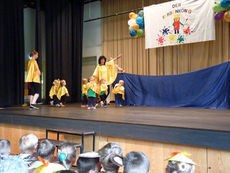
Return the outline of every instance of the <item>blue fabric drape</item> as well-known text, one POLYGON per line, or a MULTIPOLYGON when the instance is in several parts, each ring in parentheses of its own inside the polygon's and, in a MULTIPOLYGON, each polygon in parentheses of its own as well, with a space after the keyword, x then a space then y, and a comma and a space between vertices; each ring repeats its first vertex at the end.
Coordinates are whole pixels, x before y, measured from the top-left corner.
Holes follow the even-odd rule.
POLYGON ((156 76, 147 76, 128 74, 118 74, 116 81, 114 83, 118 83, 119 80, 124 80, 125 84, 125 99, 124 104, 128 106, 142 106, 165 107, 194 107, 199 108, 222 109, 228 109, 230 106, 230 62, 226 62, 219 65, 214 66, 200 70, 192 72, 181 74, 176 75, 156 76))

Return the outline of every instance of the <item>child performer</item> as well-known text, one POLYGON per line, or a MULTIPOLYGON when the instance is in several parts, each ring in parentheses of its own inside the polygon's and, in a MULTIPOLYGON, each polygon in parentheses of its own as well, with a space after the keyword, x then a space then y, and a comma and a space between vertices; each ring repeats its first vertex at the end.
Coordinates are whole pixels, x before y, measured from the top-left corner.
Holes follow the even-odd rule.
POLYGON ((49 92, 50 100, 51 98, 50 104, 52 105, 56 104, 54 105, 58 104, 58 100, 57 97, 58 91, 60 87, 60 80, 59 79, 55 79, 53 83, 53 85, 50 90, 49 92))
POLYGON ((60 103, 60 106, 63 107, 66 100, 66 96, 69 96, 68 89, 67 91, 66 85, 66 81, 65 80, 61 80, 61 86, 58 91, 57 97, 60 103))
POLYGON ((96 100, 97 84, 96 85, 95 80, 93 76, 90 77, 90 81, 87 85, 87 89, 88 101, 88 109, 91 109, 91 105, 93 105, 93 109, 96 109, 96 102, 95 104, 96 100))
POLYGON ((81 107, 87 107, 88 102, 87 97, 87 85, 88 81, 85 77, 83 80, 82 78, 82 103, 81 107))
POLYGON ((123 85, 124 85, 124 81, 123 80, 119 80, 119 83, 115 85, 113 91, 112 91, 115 95, 115 106, 122 106, 122 99, 125 100, 125 95, 124 97, 125 93, 125 89, 123 85))
POLYGON ((39 67, 36 60, 38 57, 38 52, 35 50, 33 50, 30 54, 31 60, 29 60, 28 65, 27 71, 27 75, 25 81, 26 82, 28 83, 29 94, 30 98, 30 109, 39 109, 39 108, 35 106, 37 100, 39 96, 40 84, 40 77, 41 73, 39 69, 39 67))
POLYGON ((101 83, 99 87, 99 92, 98 92, 100 96, 101 101, 101 105, 102 109, 104 107, 106 107, 105 102, 108 92, 108 86, 107 88, 106 80, 105 79, 101 79, 101 82, 99 83, 101 83))

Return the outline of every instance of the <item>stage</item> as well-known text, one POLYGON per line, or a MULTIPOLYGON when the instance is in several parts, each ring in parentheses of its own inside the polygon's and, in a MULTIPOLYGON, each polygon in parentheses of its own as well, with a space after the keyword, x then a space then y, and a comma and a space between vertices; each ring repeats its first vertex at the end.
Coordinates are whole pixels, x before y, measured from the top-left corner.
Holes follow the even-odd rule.
POLYGON ((111 105, 106 108, 99 108, 96 110, 89 110, 80 107, 80 104, 70 104, 63 108, 52 107, 45 105, 39 105, 40 110, 31 110, 27 107, 12 107, 0 110, 0 119, 1 123, 18 124, 29 126, 57 128, 62 128, 82 130, 94 130, 97 134, 104 135, 137 139, 163 142, 197 146, 221 149, 230 150, 230 110, 218 110, 189 108, 176 108, 154 107, 115 107, 111 105))

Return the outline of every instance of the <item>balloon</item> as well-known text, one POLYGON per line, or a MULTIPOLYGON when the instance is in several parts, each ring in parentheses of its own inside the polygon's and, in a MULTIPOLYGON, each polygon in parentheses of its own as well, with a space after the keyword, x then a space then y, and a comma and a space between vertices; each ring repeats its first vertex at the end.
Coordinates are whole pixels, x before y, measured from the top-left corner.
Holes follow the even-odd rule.
POLYGON ((66 158, 66 154, 62 153, 59 155, 59 159, 62 161, 64 161, 66 158))
POLYGON ((134 24, 136 25, 133 25, 133 28, 136 32, 139 28, 139 25, 138 24, 134 24))
POLYGON ((138 29, 137 31, 137 35, 140 36, 141 36, 145 33, 144 32, 142 29, 138 29))
POLYGON ((129 14, 129 18, 132 19, 133 15, 135 15, 135 13, 134 12, 130 12, 129 14))
POLYGON ((226 11, 224 14, 224 20, 228 22, 230 22, 230 11, 226 11))
POLYGON ((132 32, 130 31, 135 31, 132 26, 129 26, 129 31, 132 32))
POLYGON ((214 17, 216 21, 219 21, 223 19, 225 12, 223 10, 222 12, 216 13, 214 17))
POLYGON ((134 19, 130 19, 128 22, 129 27, 130 26, 134 26, 136 24, 136 20, 134 19))
POLYGON ((132 16, 132 19, 136 19, 138 16, 139 15, 135 14, 132 16))
POLYGON ((136 23, 140 25, 141 24, 143 23, 143 18, 139 16, 136 18, 136 23))
POLYGON ((140 30, 141 29, 144 29, 144 23, 143 23, 139 25, 140 30))
POLYGON ((144 12, 145 11, 141 10, 138 12, 138 16, 143 17, 144 16, 144 12))
POLYGON ((130 34, 131 37, 133 37, 137 35, 137 32, 135 31, 131 31, 130 34))
POLYGON ((212 8, 215 13, 223 11, 227 10, 225 8, 221 7, 220 3, 216 3, 212 8))
POLYGON ((138 35, 137 35, 132 38, 138 38, 138 35))
POLYGON ((222 6, 220 7, 226 8, 230 6, 230 1, 226 0, 221 0, 220 5, 222 6))

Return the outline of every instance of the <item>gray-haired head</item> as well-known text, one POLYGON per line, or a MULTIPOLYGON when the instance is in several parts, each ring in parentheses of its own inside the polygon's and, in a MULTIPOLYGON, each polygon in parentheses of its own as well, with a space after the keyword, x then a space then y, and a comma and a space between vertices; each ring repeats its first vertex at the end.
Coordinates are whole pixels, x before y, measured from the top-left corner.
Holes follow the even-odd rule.
POLYGON ((0 160, 3 158, 8 157, 10 153, 11 149, 10 142, 6 139, 1 139, 0 142, 0 160))
POLYGON ((19 147, 23 154, 24 153, 29 154, 33 154, 36 150, 38 143, 38 139, 36 135, 32 134, 28 134, 24 135, 20 138, 19 143, 19 147))
POLYGON ((147 156, 142 152, 138 152, 132 151, 134 152, 129 152, 124 159, 124 173, 148 173, 149 171, 150 166, 150 162, 147 156))
POLYGON ((65 167, 65 168, 69 170, 72 166, 72 164, 76 159, 76 150, 74 146, 70 144, 66 143, 67 144, 63 144, 58 150, 58 156, 60 161, 65 167), (64 159, 60 159, 61 154, 63 155, 64 153, 65 157, 64 159))
POLYGON ((115 143, 108 143, 102 148, 98 151, 98 152, 100 156, 100 160, 105 171, 108 172, 118 172, 119 167, 122 166, 123 166, 123 152, 124 152, 120 145, 119 145, 115 143))
POLYGON ((195 173, 195 166, 192 164, 187 163, 183 162, 175 161, 169 161, 166 169, 166 173, 195 173))

